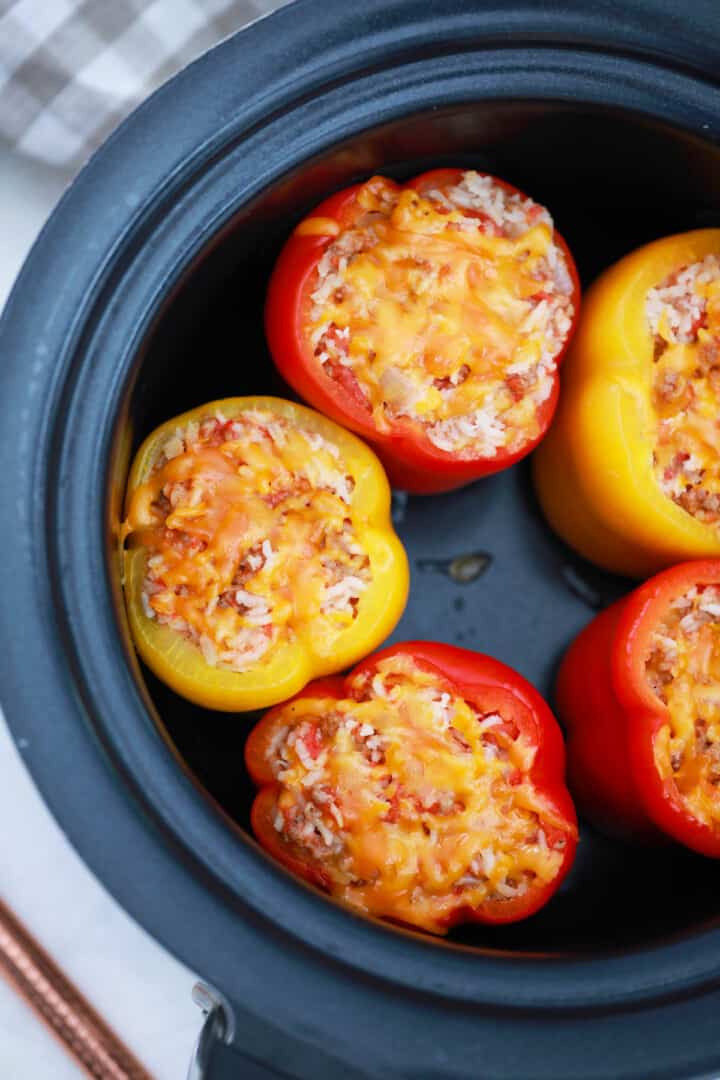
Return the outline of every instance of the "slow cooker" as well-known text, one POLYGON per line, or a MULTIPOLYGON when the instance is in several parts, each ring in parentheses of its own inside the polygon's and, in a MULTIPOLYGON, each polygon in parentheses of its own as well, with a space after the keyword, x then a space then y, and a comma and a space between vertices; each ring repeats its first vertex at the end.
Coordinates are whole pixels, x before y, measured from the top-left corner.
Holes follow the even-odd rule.
MULTIPOLYGON (((551 207, 587 281, 618 255, 655 236, 720 222, 720 9, 714 0, 542 4, 485 0, 367 0, 359 6, 298 0, 217 47, 157 92, 115 133, 78 177, 48 222, 17 281, 0 327, 0 480, 6 542, 0 569, 3 702, 14 738, 50 809, 93 872, 137 920, 216 989, 224 1018, 204 1038, 202 1071, 206 1077, 395 1077, 411 1080, 706 1077, 720 1073, 720 866, 692 855, 634 851, 583 826, 578 861, 562 892, 544 912, 517 926, 464 928, 441 941, 359 917, 297 881, 263 855, 247 828, 252 790, 241 761, 249 717, 210 713, 182 701, 140 668, 129 640, 121 596, 117 534, 129 457, 144 435, 164 419, 212 398, 258 392, 287 393, 270 365, 261 322, 264 294, 272 262, 293 224, 329 192, 378 171, 402 179, 434 164, 469 165, 507 178, 551 207)), ((430 498, 395 496, 395 523, 412 559, 412 598, 395 638, 436 638, 493 654, 517 668, 548 696, 559 654, 595 609, 630 587, 585 565, 554 538, 538 513, 525 464, 454 493, 430 498)))

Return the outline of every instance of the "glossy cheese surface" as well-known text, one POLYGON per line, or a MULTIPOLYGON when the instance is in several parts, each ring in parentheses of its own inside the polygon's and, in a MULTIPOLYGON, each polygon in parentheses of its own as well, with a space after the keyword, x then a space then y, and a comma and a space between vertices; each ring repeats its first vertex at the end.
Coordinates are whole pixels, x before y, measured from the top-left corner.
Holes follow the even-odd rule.
POLYGON ((443 677, 416 664, 409 656, 394 656, 380 661, 373 678, 357 675, 344 699, 303 697, 275 711, 272 736, 265 755, 277 783, 272 823, 281 841, 298 858, 315 866, 329 892, 363 911, 442 933, 457 911, 512 899, 554 879, 562 863, 567 824, 559 820, 527 777, 536 752, 501 711, 490 706, 486 712, 462 698, 443 677))
MULTIPOLYGON (((458 184, 422 192, 396 188, 378 176, 367 182, 357 194, 357 223, 335 235, 307 286, 305 324, 307 346, 326 375, 353 385, 379 431, 387 431, 398 421, 415 423, 436 448, 468 456, 492 456, 501 448, 515 450, 538 433, 537 410, 553 391, 554 359, 568 336, 574 311, 571 300, 572 284, 563 252, 555 243, 551 216, 543 207, 519 195, 511 195, 494 180, 468 171, 458 184)), ((321 229, 323 219, 308 218, 301 230, 321 229)))
POLYGON ((667 721, 661 725, 654 742, 655 765, 664 781, 674 786, 691 814, 705 824, 720 829, 720 587, 700 584, 673 599, 667 612, 653 634, 653 647, 647 662, 647 676, 652 689, 667 708, 667 721))
POLYGON ((357 537, 357 508, 352 505, 355 481, 338 447, 318 433, 290 423, 286 418, 254 409, 229 419, 221 412, 198 419, 171 433, 162 445, 150 476, 132 495, 127 518, 128 532, 148 551, 146 577, 142 596, 145 615, 197 644, 207 663, 241 672, 255 664, 279 642, 303 633, 323 637, 328 643, 356 619, 360 598, 373 580, 370 556, 357 537))

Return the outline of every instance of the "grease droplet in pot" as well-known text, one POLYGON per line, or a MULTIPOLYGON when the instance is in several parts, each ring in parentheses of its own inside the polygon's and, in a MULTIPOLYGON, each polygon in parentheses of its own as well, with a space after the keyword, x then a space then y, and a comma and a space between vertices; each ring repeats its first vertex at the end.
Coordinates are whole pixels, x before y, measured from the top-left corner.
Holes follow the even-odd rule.
POLYGON ((478 579, 489 567, 492 561, 492 556, 486 552, 472 552, 449 559, 418 559, 416 564, 419 570, 446 573, 456 584, 469 584, 478 579))

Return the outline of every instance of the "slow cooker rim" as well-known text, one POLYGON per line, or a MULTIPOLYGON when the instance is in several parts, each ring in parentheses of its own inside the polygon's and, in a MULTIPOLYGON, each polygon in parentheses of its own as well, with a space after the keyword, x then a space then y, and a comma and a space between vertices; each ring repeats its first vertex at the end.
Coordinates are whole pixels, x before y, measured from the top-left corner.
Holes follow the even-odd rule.
MULTIPOLYGON (((14 309, 15 300, 8 310, 8 315, 4 321, 3 330, 2 332, 6 339, 12 341, 13 326, 11 325, 15 319, 15 331, 17 334, 20 323, 22 323, 22 313, 14 309)), ((15 716, 12 701, 12 699, 10 704, 9 717, 11 725, 15 728, 16 732, 22 730, 23 724, 20 702, 18 696, 17 713, 15 716)), ((36 274, 43 268, 38 266, 42 253, 39 247, 35 251, 30 261, 27 265, 23 279, 32 272, 36 274)), ((96 160, 85 175, 85 183, 89 182, 87 176, 95 170, 93 175, 96 181, 101 173, 102 159, 102 154, 96 160)), ((66 201, 64 210, 62 211, 66 216, 66 224, 73 211, 72 198, 68 197, 66 201)), ((48 250, 49 241, 45 240, 45 255, 49 257, 49 262, 52 263, 52 255, 48 250)), ((501 969, 507 975, 507 967, 504 961, 501 969)), ((115 137, 115 141, 123 139, 121 133, 115 137)), ((39 381, 41 376, 40 369, 38 369, 37 377, 39 381)), ((37 354, 37 360, 39 364, 42 354, 37 354)), ((34 509, 37 513, 41 508, 36 505, 34 509)), ((16 295, 20 292, 20 284, 16 291, 16 295)), ((5 633, 4 637, 6 641, 9 636, 5 633)), ((388 932, 383 930, 381 934, 386 935, 388 932)), ((346 920, 347 916, 343 913, 343 919, 346 920)), ((55 228, 59 227, 56 219, 55 228)), ((105 163, 107 167, 108 162, 106 158, 105 163)), ((42 771, 39 767, 38 774, 42 771)), ((497 998, 492 999, 497 1003, 497 998)), ((595 977, 597 974, 597 970, 595 970, 595 977)), ((21 734, 17 738, 22 738, 21 734)), ((79 201, 76 197, 75 202, 79 201)), ((40 785, 45 787, 45 784, 40 785)), ((37 289, 37 282, 35 286, 37 289)))
MULTIPOLYGON (((520 963, 528 958, 531 954, 517 956, 511 953, 504 956, 503 960, 512 959, 515 964, 520 963)), ((664 995, 676 993, 676 988, 664 988, 664 995)), ((290 879, 290 887, 291 891, 295 892, 297 884, 293 879, 290 879)), ((569 958, 563 957, 559 959, 563 963, 567 964, 573 962, 573 958, 569 958)), ((421 946, 427 945, 427 940, 423 937, 419 937, 418 941, 420 942, 421 946)), ((489 954, 494 957, 499 955, 498 950, 492 949, 489 954)), ((275 887, 277 887, 276 883, 275 868, 274 866, 271 866, 271 872, 275 878, 275 887)), ((418 986, 414 977, 411 981, 413 986, 418 986)), ((475 950, 460 948, 460 951, 473 951, 473 954, 475 950)), ((593 957, 593 963, 597 963, 599 958, 597 957, 593 957)), ((297 905, 297 896, 294 896, 293 902, 297 905)), ((386 931, 386 928, 381 927, 381 930, 386 931)), ((634 951, 642 951, 644 949, 638 949, 634 951)), ((650 950, 652 950, 653 946, 650 946, 650 950)), ((256 904, 256 908, 260 907, 256 904)), ((575 1001, 575 1005, 579 1003, 575 1001)), ((552 958, 557 959, 557 956, 552 958)), ((517 1001, 513 1002, 517 1004, 517 1001)), ((140 336, 138 334, 138 339, 140 336)))

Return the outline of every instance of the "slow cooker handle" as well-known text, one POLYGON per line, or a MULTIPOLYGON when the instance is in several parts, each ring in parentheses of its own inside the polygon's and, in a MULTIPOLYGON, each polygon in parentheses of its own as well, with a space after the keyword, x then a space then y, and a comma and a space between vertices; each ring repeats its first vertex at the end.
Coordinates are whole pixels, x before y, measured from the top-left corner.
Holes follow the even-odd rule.
POLYGON ((225 1009, 214 993, 202 984, 198 984, 193 991, 193 997, 203 1009, 209 1006, 205 1014, 205 1019, 193 1052, 186 1080, 236 1080, 240 1076, 245 1080, 279 1080, 289 1075, 278 1072, 233 1048, 227 1041, 229 1032, 225 1009))
POLYGON ((196 1074, 199 1080, 256 1080, 291 1080, 288 1073, 279 1073, 256 1061, 220 1043, 216 1043, 206 1069, 200 1073, 196 1074))
POLYGON ((305 1044, 272 1027, 263 1025, 249 1014, 241 1015, 221 992, 203 983, 198 983, 193 989, 193 998, 205 1014, 205 1020, 195 1047, 186 1080, 297 1080, 309 1077, 313 1080, 336 1080, 340 1076, 345 1080, 372 1080, 368 1074, 309 1044, 305 1044), (238 1044, 244 1039, 253 1046, 251 1051, 238 1044), (266 1063, 268 1059, 274 1059, 272 1065, 266 1063))

